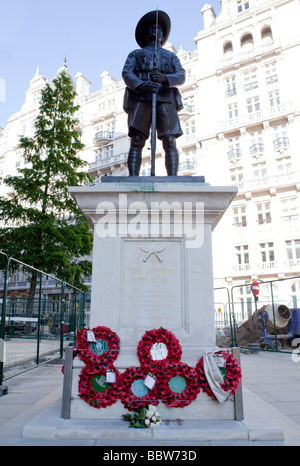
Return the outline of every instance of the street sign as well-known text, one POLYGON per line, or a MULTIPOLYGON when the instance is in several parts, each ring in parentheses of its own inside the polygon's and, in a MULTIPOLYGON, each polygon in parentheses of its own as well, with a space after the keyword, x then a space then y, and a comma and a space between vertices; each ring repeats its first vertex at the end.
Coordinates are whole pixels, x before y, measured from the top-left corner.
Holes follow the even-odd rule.
POLYGON ((259 288, 259 284, 255 281, 253 281, 251 287, 252 293, 255 294, 253 295, 257 297, 259 294, 260 289, 259 288))

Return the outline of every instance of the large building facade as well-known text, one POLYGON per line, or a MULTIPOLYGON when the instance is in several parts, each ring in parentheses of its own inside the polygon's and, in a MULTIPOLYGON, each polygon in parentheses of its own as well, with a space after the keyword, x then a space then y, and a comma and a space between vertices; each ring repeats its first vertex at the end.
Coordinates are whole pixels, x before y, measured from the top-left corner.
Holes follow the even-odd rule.
MULTIPOLYGON (((165 47, 176 53, 186 71, 186 83, 180 87, 184 105, 180 118, 184 134, 176 141, 180 156, 179 175, 204 175, 207 183, 214 185, 236 185, 239 189, 237 196, 216 229, 213 238, 215 288, 236 287, 236 301, 251 302, 251 287, 238 287, 257 279, 261 284, 261 301, 269 301, 271 292, 274 298, 286 303, 291 307, 300 307, 300 155, 300 94, 298 90, 300 79, 298 60, 300 52, 300 9, 298 0, 222 0, 222 11, 217 15, 208 3, 202 9, 204 28, 195 35, 195 51, 176 50, 169 42, 165 47), (270 289, 269 280, 278 280, 270 289)), ((76 75, 74 84, 80 109, 78 113, 85 148, 80 156, 89 163, 89 171, 97 184, 103 176, 128 174, 127 159, 129 144, 127 133, 127 116, 123 109, 124 82, 118 81, 105 70, 101 75, 102 87, 96 92, 90 93, 90 81, 81 72, 76 75)), ((18 145, 20 134, 31 135, 34 129, 34 120, 38 110, 39 93, 47 80, 37 71, 27 91, 25 103, 17 114, 12 115, 0 136, 0 178, 13 173, 24 163, 18 145)), ((158 141, 156 157, 156 175, 166 175, 162 146, 158 141)), ((141 175, 150 175, 150 140, 144 149, 141 175)), ((4 186, 0 183, 0 194, 9 195, 4 186)))

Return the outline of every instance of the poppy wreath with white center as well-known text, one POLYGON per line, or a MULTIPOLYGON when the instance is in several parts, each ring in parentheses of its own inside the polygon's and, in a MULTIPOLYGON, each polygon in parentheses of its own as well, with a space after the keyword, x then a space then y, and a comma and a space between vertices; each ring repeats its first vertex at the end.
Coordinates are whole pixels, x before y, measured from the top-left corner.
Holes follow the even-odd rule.
POLYGON ((78 351, 78 358, 86 364, 92 364, 99 365, 111 363, 117 359, 120 349, 120 339, 117 334, 107 327, 103 326, 100 326, 93 329, 92 331, 94 334, 96 342, 99 340, 103 340, 107 343, 108 347, 106 351, 102 355, 98 354, 93 351, 93 346, 94 342, 88 341, 87 336, 90 329, 83 329, 78 332, 77 337, 77 341, 76 348, 78 351))
POLYGON ((141 366, 147 369, 147 370, 155 375, 159 375, 164 368, 169 366, 169 365, 180 361, 182 353, 182 348, 179 341, 173 333, 163 328, 154 329, 145 333, 139 343, 137 349, 137 353, 141 366), (157 343, 161 343, 166 346, 168 353, 164 359, 154 360, 151 354, 151 348, 157 343))
POLYGON ((93 365, 85 365, 81 371, 79 378, 78 388, 79 390, 79 397, 91 406, 97 408, 105 408, 114 404, 119 399, 119 382, 121 374, 111 363, 106 366, 101 366, 97 367, 93 365), (107 370, 115 372, 116 378, 116 382, 112 384, 106 383, 102 385, 103 390, 99 389, 100 390, 94 389, 98 382, 94 382, 95 378, 98 376, 106 379, 106 372, 107 370))
POLYGON ((200 392, 200 387, 197 370, 184 363, 180 362, 178 363, 171 364, 169 368, 165 368, 161 374, 157 377, 154 392, 157 396, 166 406, 175 408, 188 406, 191 402, 195 400, 200 392), (179 376, 185 379, 186 386, 181 393, 172 390, 169 384, 172 378, 178 376, 179 376))
MULTIPOLYGON (((224 391, 229 392, 229 396, 235 393, 241 383, 242 375, 241 368, 237 360, 229 353, 225 351, 219 351, 214 354, 220 354, 224 356, 226 365, 226 376, 223 384, 221 384, 221 387, 224 391)), ((199 382, 203 391, 213 398, 216 398, 210 387, 205 375, 203 364, 203 358, 202 356, 196 365, 198 373, 199 382)))
POLYGON ((122 373, 120 378, 119 385, 119 398, 127 410, 132 411, 139 411, 139 409, 147 405, 151 404, 155 406, 159 405, 159 401, 153 391, 147 388, 148 393, 141 397, 135 395, 132 390, 132 384, 137 380, 145 380, 148 374, 149 374, 148 370, 141 367, 129 367, 122 373))

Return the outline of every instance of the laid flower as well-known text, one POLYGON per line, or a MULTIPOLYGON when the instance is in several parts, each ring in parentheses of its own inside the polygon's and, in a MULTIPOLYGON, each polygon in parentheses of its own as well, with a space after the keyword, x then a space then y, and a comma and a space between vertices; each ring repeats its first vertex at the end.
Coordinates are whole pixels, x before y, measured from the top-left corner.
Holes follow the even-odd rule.
POLYGON ((137 412, 133 413, 131 416, 127 414, 123 416, 123 420, 128 421, 130 421, 130 427, 137 428, 151 428, 156 427, 160 425, 161 421, 159 414, 157 410, 158 416, 153 416, 153 410, 154 406, 150 405, 146 405, 146 406, 142 408, 137 412))
POLYGON ((78 358, 86 364, 100 365, 115 361, 117 359, 120 349, 120 339, 117 334, 107 327, 103 326, 99 326, 92 329, 83 329, 78 332, 76 348, 78 351, 78 358), (92 333, 94 342, 89 337, 92 333))
MULTIPOLYGON (((215 354, 220 354, 224 356, 225 360, 226 370, 226 374, 224 382, 221 386, 222 389, 229 392, 229 396, 233 395, 241 384, 242 375, 240 366, 238 362, 230 353, 226 351, 220 350, 215 354)), ((210 387, 205 375, 203 364, 203 358, 202 356, 196 365, 196 369, 198 372, 198 379, 203 390, 209 396, 215 398, 214 394, 210 387)))
POLYGON ((156 375, 166 371, 170 363, 175 363, 180 361, 182 350, 180 343, 173 333, 163 328, 154 329, 145 333, 139 343, 137 349, 137 354, 142 367, 146 368, 156 375))

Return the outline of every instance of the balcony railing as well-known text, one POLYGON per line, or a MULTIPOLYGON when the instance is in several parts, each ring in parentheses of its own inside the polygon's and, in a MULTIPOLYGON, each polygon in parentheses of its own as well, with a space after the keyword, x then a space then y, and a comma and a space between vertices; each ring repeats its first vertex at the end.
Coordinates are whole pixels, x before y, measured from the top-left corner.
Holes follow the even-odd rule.
POLYGON ((228 159, 229 161, 233 161, 237 159, 241 158, 242 154, 241 149, 233 149, 228 152, 228 159))
POLYGON ((227 130, 231 130, 234 128, 238 128, 242 126, 246 126, 255 122, 260 122, 261 120, 274 118, 274 116, 281 116, 289 114, 294 113, 294 109, 291 102, 285 102, 287 103, 277 105, 273 107, 265 108, 251 113, 243 114, 221 121, 219 121, 219 131, 222 132, 227 130))
POLYGON ((240 272, 242 276, 245 272, 247 275, 253 273, 254 275, 258 271, 266 271, 266 273, 271 273, 269 272, 276 273, 293 272, 296 268, 298 269, 300 265, 300 259, 289 259, 291 260, 280 261, 272 260, 255 263, 241 264, 232 266, 232 272, 236 273, 240 272))
POLYGON ((258 81, 257 81, 247 84, 244 85, 244 91, 247 92, 258 88, 258 81))
POLYGON ((281 137, 274 140, 274 146, 275 150, 279 150, 281 149, 289 146, 289 138, 287 137, 281 137))
POLYGON ((250 147, 250 152, 252 156, 258 155, 264 153, 264 144, 260 143, 256 144, 255 144, 250 147))
POLYGON ((195 161, 185 161, 180 163, 178 169, 179 172, 186 171, 196 171, 197 169, 197 162, 195 161))
POLYGON ((112 131, 99 131, 101 132, 97 132, 94 139, 94 144, 98 145, 99 146, 104 145, 113 140, 114 138, 114 132, 112 131))
POLYGON ((231 88, 233 89, 228 89, 226 92, 226 97, 231 97, 237 94, 237 92, 236 88, 231 88))
POLYGON ((98 170, 108 166, 112 166, 126 162, 128 157, 128 153, 120 153, 122 154, 115 155, 105 158, 97 160, 89 165, 89 172, 93 172, 94 170, 98 170))

